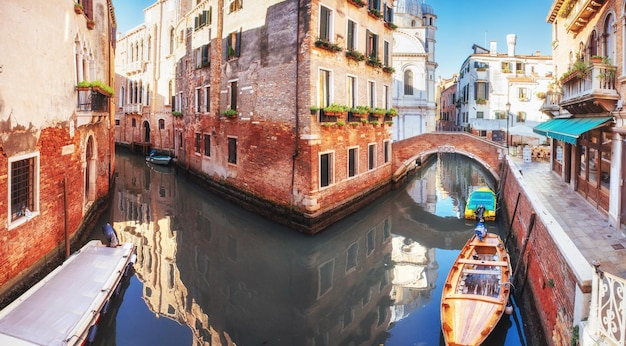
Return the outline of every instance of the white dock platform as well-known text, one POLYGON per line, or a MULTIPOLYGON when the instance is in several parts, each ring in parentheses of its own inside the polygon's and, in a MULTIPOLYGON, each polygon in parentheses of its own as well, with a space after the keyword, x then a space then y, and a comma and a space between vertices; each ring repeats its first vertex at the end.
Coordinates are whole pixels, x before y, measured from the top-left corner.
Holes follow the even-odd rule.
POLYGON ((93 240, 71 256, 61 265, 0 312, 0 345, 73 345, 83 343, 86 339, 90 327, 97 323, 101 311, 118 285, 133 257, 134 245, 127 243, 115 248, 106 247, 98 240, 93 240))

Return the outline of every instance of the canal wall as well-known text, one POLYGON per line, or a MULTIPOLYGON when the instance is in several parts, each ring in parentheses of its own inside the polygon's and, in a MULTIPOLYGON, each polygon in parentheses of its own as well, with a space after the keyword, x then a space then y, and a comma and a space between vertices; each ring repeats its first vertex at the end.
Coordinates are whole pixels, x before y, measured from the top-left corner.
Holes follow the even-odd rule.
POLYGON ((576 338, 573 328, 588 317, 591 297, 592 271, 589 264, 553 216, 549 213, 525 180, 521 169, 518 164, 507 157, 503 162, 503 173, 501 177, 499 195, 504 221, 509 232, 506 236, 507 246, 514 264, 513 276, 514 296, 517 302, 522 304, 526 311, 535 311, 537 315, 534 319, 540 323, 545 342, 552 345, 568 345, 576 338))

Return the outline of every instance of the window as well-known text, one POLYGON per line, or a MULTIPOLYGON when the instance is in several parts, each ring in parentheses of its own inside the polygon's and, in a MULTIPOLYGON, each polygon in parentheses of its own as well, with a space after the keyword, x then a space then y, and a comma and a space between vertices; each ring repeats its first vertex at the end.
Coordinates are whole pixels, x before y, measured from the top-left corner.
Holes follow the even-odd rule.
POLYGON ((115 126, 120 126, 120 119, 115 119, 115 126))
POLYGON ((384 41, 383 46, 383 65, 386 66, 390 66, 391 62, 390 61, 390 45, 388 41, 384 41))
POLYGON ((230 84, 230 108, 233 110, 237 110, 237 100, 238 86, 237 81, 232 81, 230 84))
POLYGON ((330 91, 331 85, 331 75, 330 71, 326 70, 319 70, 319 88, 318 92, 319 102, 319 106, 323 108, 331 104, 330 94, 331 90, 330 91))
POLYGON ((183 111, 183 94, 181 91, 178 96, 178 107, 177 105, 178 111, 183 111))
POLYGON ((526 120, 526 112, 524 112, 520 111, 519 113, 518 111, 516 118, 516 122, 521 123, 525 122, 526 120))
POLYGON ((516 73, 525 73, 525 68, 523 63, 521 62, 517 62, 515 63, 516 67, 516 73))
POLYGON ((210 139, 210 135, 206 134, 204 134, 204 156, 210 157, 211 156, 210 151, 210 144, 211 140, 210 139))
POLYGON ((358 148, 350 148, 348 151, 348 177, 353 177, 357 175, 358 173, 358 148))
POLYGON ((137 119, 133 118, 131 120, 131 125, 132 127, 136 127, 136 120, 137 119))
POLYGON ((358 243, 353 243, 348 247, 346 257, 346 267, 345 271, 347 272, 355 268, 356 268, 357 264, 358 248, 358 243))
POLYGON ((23 155, 9 159, 10 170, 9 171, 9 206, 11 212, 10 223, 19 219, 24 220, 12 225, 17 226, 31 217, 33 212, 38 211, 39 173, 39 153, 23 155))
POLYGON ((375 168, 375 163, 376 159, 375 154, 376 145, 375 144, 372 144, 368 145, 368 169, 371 170, 375 168))
POLYGON ((174 28, 171 28, 170 31, 170 41, 169 54, 173 54, 174 52, 175 34, 174 28))
POLYGON ((347 26, 347 41, 346 39, 347 47, 346 45, 347 50, 356 50, 357 48, 357 24, 353 21, 348 19, 347 26))
POLYGON ((320 155, 320 187, 327 187, 333 183, 333 164, 334 166, 333 157, 333 153, 325 153, 320 155))
POLYGON ((405 70, 404 75, 404 95, 413 95, 413 74, 411 70, 405 70))
POLYGON ((518 88, 518 100, 521 101, 526 102, 530 100, 530 90, 527 88, 518 88))
POLYGON ((510 73, 511 71, 511 63, 509 62, 502 62, 501 65, 501 71, 504 73, 510 73))
POLYGON ((505 111, 495 111, 495 118, 498 119, 507 119, 507 116, 505 111))
POLYGON ((159 119, 158 122, 158 126, 160 130, 164 130, 165 128, 165 120, 163 119, 159 119))
POLYGON ((195 133, 195 151, 196 153, 200 153, 201 151, 201 134, 199 133, 195 133))
POLYGON ((237 11, 242 9, 243 0, 228 0, 229 12, 230 13, 237 11))
POLYGON ((228 141, 228 163, 233 164, 237 164, 237 139, 229 136, 228 141))
POLYGON ((347 76, 346 90, 347 98, 347 106, 351 108, 353 108, 357 106, 357 102, 356 97, 357 99, 356 90, 356 77, 352 76, 347 76))
POLYGON ((366 45, 366 53, 367 57, 374 58, 378 58, 378 35, 375 34, 368 30, 367 29, 366 36, 367 40, 366 45))
POLYGON ((194 97, 194 109, 196 113, 199 113, 201 109, 201 104, 200 106, 201 98, 201 90, 200 88, 196 88, 195 90, 194 97))
POLYGON ((388 141, 384 141, 384 163, 386 163, 390 162, 391 156, 391 142, 387 140, 388 141))
POLYGON ((476 118, 479 119, 483 119, 484 117, 484 112, 482 111, 477 111, 476 114, 476 118))
POLYGON ((208 113, 210 110, 210 100, 209 98, 210 88, 209 86, 205 86, 204 95, 204 111, 208 113))
POLYGON ((367 252, 366 252, 368 256, 371 255, 375 248, 375 230, 373 229, 369 231, 368 230, 367 237, 367 252))
POLYGON ((391 7, 387 4, 385 4, 384 9, 383 17, 385 22, 388 23, 393 23, 393 8, 391 7))
POLYGON ((322 296, 329 291, 332 287, 333 283, 334 261, 331 260, 321 265, 318 269, 318 297, 322 296))
MULTIPOLYGON (((489 83, 484 81, 477 81, 474 86, 474 90, 475 94, 474 97, 476 101, 481 101, 483 102, 489 99, 489 83)), ((476 102, 479 103, 481 102, 476 102)))
POLYGON ((320 6, 320 14, 319 21, 320 19, 319 28, 319 38, 326 41, 332 41, 332 10, 324 6, 320 6))
POLYGON ((369 0, 368 3, 368 9, 372 10, 380 10, 380 0, 369 0))
POLYGON ((368 81, 368 105, 373 108, 376 107, 376 102, 375 87, 375 83, 372 81, 368 81))
POLYGON ((239 57, 241 53, 241 30, 238 32, 233 32, 228 35, 227 40, 227 54, 228 54, 227 58, 230 59, 232 58, 239 57))
POLYGON ((389 109, 390 107, 390 89, 388 85, 384 85, 383 88, 384 92, 383 97, 383 106, 385 109, 389 109))

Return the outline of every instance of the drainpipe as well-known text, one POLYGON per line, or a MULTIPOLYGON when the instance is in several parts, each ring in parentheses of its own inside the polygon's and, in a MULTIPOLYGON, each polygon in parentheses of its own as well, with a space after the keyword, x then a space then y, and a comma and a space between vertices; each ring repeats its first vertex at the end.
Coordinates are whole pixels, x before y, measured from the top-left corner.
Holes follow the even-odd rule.
POLYGON ((296 48, 296 70, 295 103, 295 128, 294 130, 295 134, 294 151, 292 157, 292 165, 291 188, 292 204, 295 203, 294 187, 295 181, 295 171, 296 159, 299 154, 299 86, 299 64, 300 30, 301 0, 298 0, 297 5, 297 25, 296 48))

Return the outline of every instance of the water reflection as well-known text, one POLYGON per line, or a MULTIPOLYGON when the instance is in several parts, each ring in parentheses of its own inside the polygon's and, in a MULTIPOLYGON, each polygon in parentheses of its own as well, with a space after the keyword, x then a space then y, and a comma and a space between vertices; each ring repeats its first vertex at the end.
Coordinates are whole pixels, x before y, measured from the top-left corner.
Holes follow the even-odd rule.
POLYGON ((117 313, 116 322, 101 332, 115 337, 118 345, 128 344, 129 335, 148 335, 156 332, 155 328, 166 328, 169 335, 189 327, 193 344, 228 345, 313 345, 438 344, 440 340, 439 315, 440 287, 454 258, 473 230, 457 217, 472 186, 488 181, 483 172, 468 160, 456 156, 429 162, 415 179, 403 189, 392 191, 379 200, 315 236, 301 234, 261 218, 199 188, 172 171, 147 167, 143 158, 118 154, 111 217, 122 241, 134 243, 137 247, 136 277, 141 288, 136 294, 128 290, 122 306, 142 301, 154 315, 146 317, 135 309, 127 313, 117 313), (177 322, 165 326, 155 321, 163 318, 177 322))

